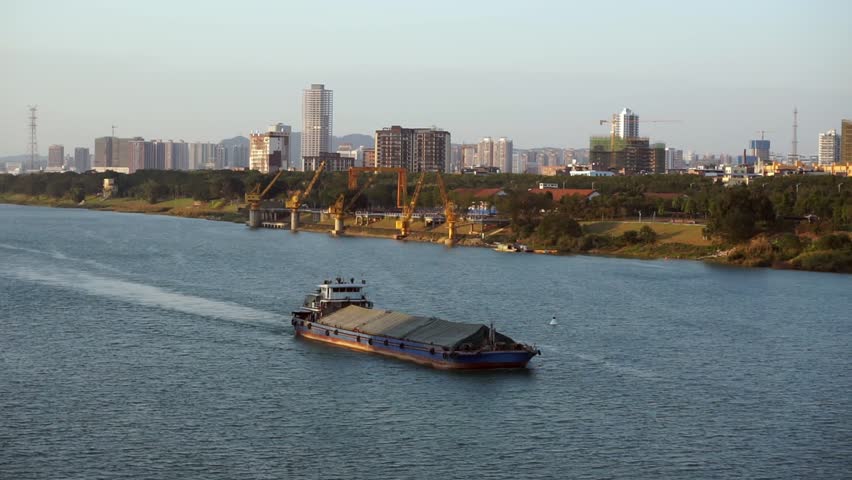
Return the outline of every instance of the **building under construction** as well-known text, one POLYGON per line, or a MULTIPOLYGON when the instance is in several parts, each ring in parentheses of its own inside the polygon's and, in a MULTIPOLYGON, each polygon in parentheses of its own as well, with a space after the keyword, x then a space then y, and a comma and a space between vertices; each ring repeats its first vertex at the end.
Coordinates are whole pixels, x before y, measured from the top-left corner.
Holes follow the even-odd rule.
POLYGON ((662 174, 666 172, 665 155, 665 143, 650 144, 648 137, 637 137, 621 138, 617 136, 593 136, 590 140, 590 161, 593 170, 606 170, 627 175, 644 174, 662 174))

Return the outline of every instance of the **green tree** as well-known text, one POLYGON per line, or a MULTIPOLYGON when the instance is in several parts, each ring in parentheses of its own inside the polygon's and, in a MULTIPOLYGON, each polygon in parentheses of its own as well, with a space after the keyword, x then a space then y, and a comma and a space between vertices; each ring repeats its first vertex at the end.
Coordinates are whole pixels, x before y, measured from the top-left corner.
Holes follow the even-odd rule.
POLYGON ((537 241, 544 246, 556 246, 564 243, 564 239, 567 237, 571 239, 582 236, 582 229, 578 222, 566 212, 552 212, 543 216, 536 230, 535 236, 537 241))
POLYGON ((638 233, 638 241, 642 243, 650 244, 656 242, 658 236, 656 231, 648 225, 643 225, 638 233))
POLYGON ((710 208, 710 218, 707 228, 708 233, 733 242, 741 242, 749 239, 762 229, 771 226, 775 220, 774 209, 770 200, 761 192, 750 192, 747 186, 739 186, 727 189, 715 199, 710 208))

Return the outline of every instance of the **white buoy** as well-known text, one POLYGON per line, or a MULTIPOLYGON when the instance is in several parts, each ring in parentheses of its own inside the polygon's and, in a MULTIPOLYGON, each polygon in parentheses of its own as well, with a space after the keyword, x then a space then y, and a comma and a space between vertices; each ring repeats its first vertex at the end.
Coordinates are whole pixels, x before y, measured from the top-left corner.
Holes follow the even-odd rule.
POLYGON ((549 325, 554 326, 554 325, 558 325, 558 323, 555 316, 554 315, 549 323, 549 325))

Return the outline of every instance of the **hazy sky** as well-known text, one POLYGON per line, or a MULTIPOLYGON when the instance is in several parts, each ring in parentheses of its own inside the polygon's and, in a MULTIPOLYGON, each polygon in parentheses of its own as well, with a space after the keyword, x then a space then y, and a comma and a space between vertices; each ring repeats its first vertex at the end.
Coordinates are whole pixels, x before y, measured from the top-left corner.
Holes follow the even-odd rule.
POLYGON ((367 133, 389 125, 436 126, 449 130, 455 143, 485 136, 509 136, 518 148, 539 146, 588 147, 588 136, 609 133, 597 123, 627 105, 644 119, 681 120, 680 124, 640 124, 640 133, 673 146, 700 152, 739 152, 759 130, 768 130, 774 152, 789 152, 793 105, 799 106, 800 154, 816 153, 817 132, 840 127, 840 119, 852 117, 852 0, 702 1, 428 1, 168 1, 0 0, 0 155, 23 154, 28 149, 27 104, 39 104, 39 148, 46 155, 49 144, 92 147, 94 137, 109 135, 113 123, 119 136, 210 141, 248 133, 280 120, 301 131, 301 90, 313 82, 334 90, 334 134, 367 133))

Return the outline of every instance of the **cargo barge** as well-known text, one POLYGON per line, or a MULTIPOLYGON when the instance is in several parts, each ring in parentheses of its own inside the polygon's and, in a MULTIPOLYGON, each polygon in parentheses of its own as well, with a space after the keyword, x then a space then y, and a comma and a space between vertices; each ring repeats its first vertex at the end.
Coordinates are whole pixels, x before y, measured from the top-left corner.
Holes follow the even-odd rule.
POLYGON ((453 322, 432 317, 416 316, 388 310, 373 309, 373 303, 365 297, 366 283, 338 278, 319 285, 314 293, 307 295, 301 308, 292 312, 292 323, 296 336, 355 350, 380 354, 440 369, 479 369, 524 368, 532 357, 541 353, 533 346, 519 343, 483 324, 453 322))

